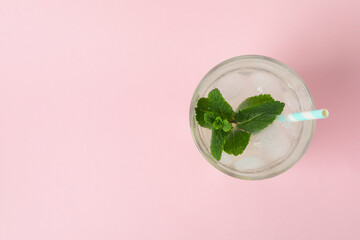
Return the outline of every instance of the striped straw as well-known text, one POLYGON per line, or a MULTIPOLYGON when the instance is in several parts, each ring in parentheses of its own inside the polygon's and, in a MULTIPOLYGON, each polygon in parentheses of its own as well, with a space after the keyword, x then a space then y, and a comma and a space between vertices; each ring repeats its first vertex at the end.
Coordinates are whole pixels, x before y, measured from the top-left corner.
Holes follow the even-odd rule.
POLYGON ((324 109, 319 109, 321 110, 316 110, 304 112, 293 113, 286 116, 282 115, 280 115, 277 117, 278 121, 282 122, 285 121, 298 121, 313 120, 326 118, 330 115, 329 114, 328 110, 324 109))

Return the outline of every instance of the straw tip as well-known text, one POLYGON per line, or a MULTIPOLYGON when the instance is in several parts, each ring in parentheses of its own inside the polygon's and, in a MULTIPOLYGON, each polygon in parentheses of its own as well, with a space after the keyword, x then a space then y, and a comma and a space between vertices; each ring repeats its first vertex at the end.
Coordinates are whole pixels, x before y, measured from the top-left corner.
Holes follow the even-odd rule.
POLYGON ((329 111, 326 109, 322 109, 321 112, 323 117, 326 118, 329 116, 329 111))

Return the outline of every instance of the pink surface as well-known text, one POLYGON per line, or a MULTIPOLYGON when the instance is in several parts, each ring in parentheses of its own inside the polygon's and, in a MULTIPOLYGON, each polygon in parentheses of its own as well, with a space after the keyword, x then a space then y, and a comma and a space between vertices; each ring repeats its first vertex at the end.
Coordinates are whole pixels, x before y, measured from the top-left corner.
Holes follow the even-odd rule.
POLYGON ((81 1, 77 0, 1 0, 0 5, 0 240, 129 239, 271 239, 360 239, 360 201, 359 120, 360 32, 360 1, 126 1, 104 0, 81 1), (261 181, 243 181, 225 175, 208 164, 196 148, 191 136, 188 120, 189 105, 195 87, 208 70, 224 59, 243 54, 261 54, 283 61, 297 71, 307 83, 318 108, 329 108, 330 119, 319 121, 312 144, 302 160, 289 171, 272 179, 261 181))

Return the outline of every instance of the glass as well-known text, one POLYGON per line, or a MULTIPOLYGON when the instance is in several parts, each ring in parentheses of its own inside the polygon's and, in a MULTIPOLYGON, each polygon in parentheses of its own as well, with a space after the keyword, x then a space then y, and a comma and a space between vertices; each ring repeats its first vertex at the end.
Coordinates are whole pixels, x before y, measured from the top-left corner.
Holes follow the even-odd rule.
POLYGON ((270 94, 274 99, 285 103, 283 114, 314 110, 313 100, 305 84, 298 74, 284 64, 268 57, 255 55, 247 55, 232 58, 220 63, 208 72, 198 85, 192 97, 190 109, 190 125, 193 138, 199 150, 208 162, 221 171, 231 176, 238 178, 252 180, 269 178, 278 175, 293 166, 305 153, 312 139, 315 128, 315 121, 291 122, 281 122, 276 120, 270 126, 258 133, 251 136, 249 144, 243 153, 237 156, 229 155, 224 152, 219 162, 210 153, 211 130, 199 126, 195 118, 195 108, 198 100, 202 97, 207 97, 209 92, 214 88, 218 88, 226 100, 235 110, 240 103, 248 97, 261 94, 270 94))

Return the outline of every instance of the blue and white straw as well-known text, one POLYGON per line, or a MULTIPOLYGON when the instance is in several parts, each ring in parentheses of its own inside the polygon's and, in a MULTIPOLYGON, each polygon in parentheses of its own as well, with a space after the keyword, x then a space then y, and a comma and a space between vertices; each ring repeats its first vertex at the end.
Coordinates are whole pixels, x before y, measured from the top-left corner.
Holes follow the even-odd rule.
POLYGON ((285 121, 298 121, 313 120, 326 118, 330 115, 329 114, 328 110, 324 109, 319 109, 321 110, 316 110, 304 112, 293 113, 286 116, 282 115, 277 116, 277 120, 282 122, 285 121))

